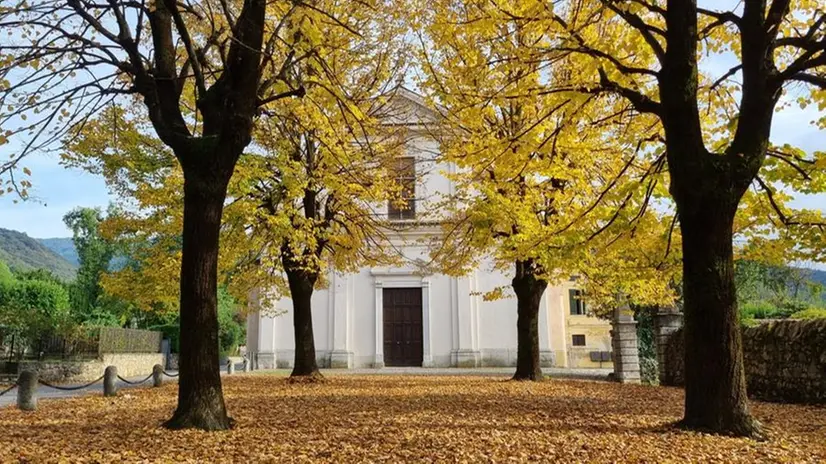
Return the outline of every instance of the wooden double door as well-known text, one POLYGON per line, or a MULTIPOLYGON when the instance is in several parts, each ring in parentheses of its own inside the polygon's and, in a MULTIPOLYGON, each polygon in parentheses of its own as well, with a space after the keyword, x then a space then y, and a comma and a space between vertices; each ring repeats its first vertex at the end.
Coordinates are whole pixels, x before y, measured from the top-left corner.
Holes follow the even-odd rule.
POLYGON ((422 366, 423 357, 422 288, 384 288, 383 293, 383 340, 385 366, 422 366))

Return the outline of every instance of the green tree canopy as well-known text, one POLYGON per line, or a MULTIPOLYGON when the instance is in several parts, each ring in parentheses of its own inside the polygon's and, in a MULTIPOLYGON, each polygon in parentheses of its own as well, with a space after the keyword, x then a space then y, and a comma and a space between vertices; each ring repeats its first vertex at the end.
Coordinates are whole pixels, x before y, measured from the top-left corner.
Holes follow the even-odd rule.
POLYGON ((105 295, 101 283, 101 277, 109 268, 110 263, 115 253, 115 244, 100 234, 100 224, 104 220, 104 216, 100 208, 85 208, 81 207, 71 211, 64 216, 64 222, 73 232, 73 242, 76 248, 80 263, 76 280, 71 288, 70 299, 72 307, 77 319, 82 322, 92 319, 100 319, 101 314, 99 308, 105 295))

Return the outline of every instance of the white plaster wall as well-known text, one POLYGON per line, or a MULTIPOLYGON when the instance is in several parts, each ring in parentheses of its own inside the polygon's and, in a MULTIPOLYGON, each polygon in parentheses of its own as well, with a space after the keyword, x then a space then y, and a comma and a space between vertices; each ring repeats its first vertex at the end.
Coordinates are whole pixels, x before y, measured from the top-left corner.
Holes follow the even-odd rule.
MULTIPOLYGON (((455 351, 472 351, 478 354, 481 365, 514 365, 516 360, 517 337, 516 328, 517 317, 515 296, 485 302, 480 295, 470 293, 487 291, 501 285, 509 286, 511 276, 495 271, 480 271, 472 277, 455 278, 443 275, 420 276, 409 273, 411 269, 401 268, 392 269, 364 268, 356 274, 335 277, 330 285, 340 285, 336 290, 345 294, 336 296, 328 289, 316 290, 313 297, 313 323, 318 361, 321 366, 328 366, 332 350, 344 350, 352 354, 352 367, 372 367, 376 359, 376 280, 384 284, 378 291, 396 286, 418 286, 423 279, 429 282, 430 340, 432 362, 436 366, 449 366, 455 364, 455 351), (337 347, 334 330, 338 332, 339 341, 337 347), (346 340, 341 340, 342 332, 346 332, 346 340), (342 327, 336 328, 336 322, 341 322, 342 327), (347 305, 343 310, 336 305, 347 305)), ((259 352, 275 351, 277 367, 287 368, 293 366, 294 346, 291 299, 285 298, 277 303, 275 309, 284 313, 274 318, 253 314, 248 324, 250 335, 258 333, 257 343, 250 339, 250 346, 256 346, 259 352)), ((562 314, 563 308, 552 311, 553 302, 562 303, 561 298, 548 298, 548 295, 561 295, 561 289, 550 287, 543 298, 540 314, 540 350, 550 352, 552 344, 561 348, 566 344, 564 340, 555 340, 549 328, 549 314, 562 314)), ((419 251, 408 249, 412 257, 419 251)))
MULTIPOLYGON (((294 366, 294 337, 292 301, 288 298, 282 298, 275 304, 275 308, 280 314, 274 317, 262 317, 259 328, 259 352, 266 352, 262 347, 270 346, 274 347, 276 366, 280 368, 286 368, 294 366)), ((317 358, 321 366, 327 366, 330 348, 329 299, 329 290, 325 288, 315 290, 311 302, 313 308, 312 315, 313 329, 317 358)))

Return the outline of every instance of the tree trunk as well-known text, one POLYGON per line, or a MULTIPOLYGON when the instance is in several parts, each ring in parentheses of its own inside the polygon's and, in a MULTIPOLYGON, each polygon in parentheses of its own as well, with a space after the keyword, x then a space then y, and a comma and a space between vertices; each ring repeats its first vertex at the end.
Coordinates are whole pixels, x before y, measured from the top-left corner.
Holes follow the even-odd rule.
POLYGON ((525 380, 538 381, 543 379, 540 363, 538 328, 538 317, 541 298, 547 286, 547 281, 537 279, 535 274, 536 266, 533 260, 516 261, 516 274, 513 280, 512 285, 517 297, 517 309, 518 313, 517 328, 518 341, 517 354, 517 368, 512 380, 525 380))
POLYGON ((295 349, 294 367, 290 377, 315 378, 321 377, 317 364, 312 321, 312 309, 311 300, 318 274, 301 268, 296 262, 290 250, 282 251, 282 260, 288 280, 293 305, 295 349))
POLYGON ((685 333, 685 416, 681 424, 689 428, 739 436, 760 437, 760 425, 751 417, 748 409, 739 318, 734 279, 732 236, 732 225, 738 201, 731 201, 731 192, 722 192, 702 202, 703 208, 692 208, 693 213, 680 214, 683 245, 685 333))
POLYGON ((219 236, 222 212, 228 180, 233 172, 218 176, 208 176, 193 169, 185 169, 182 259, 180 282, 180 368, 178 399, 178 405, 173 417, 163 425, 172 429, 195 428, 206 430, 225 430, 231 427, 232 421, 227 415, 223 397, 219 366, 219 352, 217 306, 217 263, 219 251, 219 236))

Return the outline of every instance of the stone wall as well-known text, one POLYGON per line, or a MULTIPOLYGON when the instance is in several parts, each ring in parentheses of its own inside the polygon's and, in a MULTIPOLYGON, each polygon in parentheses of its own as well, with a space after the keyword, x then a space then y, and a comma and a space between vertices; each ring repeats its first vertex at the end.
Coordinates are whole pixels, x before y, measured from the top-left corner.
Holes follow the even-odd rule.
POLYGON ((826 320, 813 320, 809 321, 777 321, 743 329, 744 360, 747 377, 749 394, 757 398, 795 402, 826 403, 826 320))
POLYGON ((152 373, 152 369, 155 364, 164 365, 164 355, 160 353, 115 353, 111 354, 103 354, 99 359, 74 361, 70 360, 54 360, 21 362, 17 371, 30 370, 37 371, 40 379, 50 382, 80 383, 92 381, 102 376, 106 367, 110 365, 117 366, 118 374, 126 378, 133 377, 144 377, 152 373))
MULTIPOLYGON (((743 337, 744 361, 749 397, 771 401, 812 403, 826 403, 826 320, 797 321, 784 320, 764 323, 757 326, 744 328, 742 333, 743 337)), ((667 365, 668 375, 680 385, 684 384, 683 332, 679 329, 669 341, 667 352, 667 365)))

